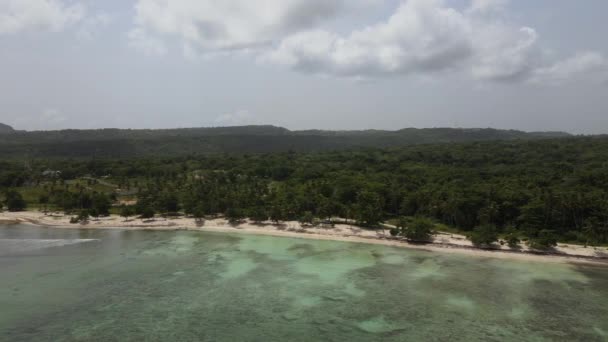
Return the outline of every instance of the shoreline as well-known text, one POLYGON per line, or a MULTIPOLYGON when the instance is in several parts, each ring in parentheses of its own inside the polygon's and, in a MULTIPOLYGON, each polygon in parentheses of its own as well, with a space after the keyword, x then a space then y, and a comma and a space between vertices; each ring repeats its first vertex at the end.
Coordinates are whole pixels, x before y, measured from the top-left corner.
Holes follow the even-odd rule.
POLYGON ((93 229, 116 230, 167 231, 205 231, 223 233, 232 233, 321 240, 372 244, 444 253, 448 253, 480 257, 517 260, 531 262, 572 263, 592 265, 608 266, 608 250, 576 245, 560 244, 553 252, 533 251, 524 247, 515 250, 501 246, 491 249, 486 249, 475 247, 463 236, 455 234, 437 234, 432 243, 411 243, 403 239, 393 238, 385 231, 365 230, 357 227, 344 224, 337 224, 334 228, 302 227, 298 222, 287 222, 277 225, 268 223, 256 224, 246 221, 238 225, 231 225, 224 219, 207 220, 202 224, 197 224, 193 218, 156 219, 150 220, 134 219, 126 221, 122 218, 114 215, 84 224, 69 224, 70 215, 46 215, 41 212, 28 211, 12 213, 0 213, 0 224, 7 225, 20 224, 59 229, 93 229))

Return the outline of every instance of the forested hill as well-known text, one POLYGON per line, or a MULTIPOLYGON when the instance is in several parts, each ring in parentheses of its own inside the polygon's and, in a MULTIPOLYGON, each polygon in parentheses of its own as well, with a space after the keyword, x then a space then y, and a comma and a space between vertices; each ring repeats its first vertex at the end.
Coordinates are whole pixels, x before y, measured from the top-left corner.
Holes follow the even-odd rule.
POLYGON ((7 133, 13 133, 14 131, 14 129, 12 127, 5 124, 0 123, 0 134, 7 133))
POLYGON ((235 154, 119 159, 61 159, 33 158, 27 161, 0 159, 0 206, 3 200, 11 211, 26 207, 41 208, 46 206, 75 215, 91 213, 95 216, 107 214, 112 204, 137 200, 131 214, 145 216, 180 212, 197 217, 223 215, 236 221, 246 216, 256 220, 292 221, 298 219, 308 222, 332 218, 355 218, 360 224, 373 227, 388 220, 418 218, 429 218, 448 227, 480 234, 484 241, 489 235, 494 241, 497 233, 510 241, 525 238, 536 246, 555 246, 555 238, 565 242, 608 244, 608 137, 575 137, 577 138, 418 145, 398 148, 370 149, 313 153, 235 154))
POLYGON ((241 127, 195 128, 148 130, 113 129, 85 130, 37 131, 32 132, 12 131, 0 135, 0 158, 43 157, 55 158, 68 157, 75 158, 86 157, 110 158, 185 155, 195 155, 226 152, 249 153, 266 153, 292 151, 304 152, 336 150, 367 147, 396 147, 419 144, 505 140, 525 140, 566 137, 570 134, 559 132, 525 132, 513 130, 436 128, 424 129, 409 128, 396 131, 368 130, 358 131, 325 131, 321 130, 293 131, 284 128, 272 126, 243 126, 241 127))

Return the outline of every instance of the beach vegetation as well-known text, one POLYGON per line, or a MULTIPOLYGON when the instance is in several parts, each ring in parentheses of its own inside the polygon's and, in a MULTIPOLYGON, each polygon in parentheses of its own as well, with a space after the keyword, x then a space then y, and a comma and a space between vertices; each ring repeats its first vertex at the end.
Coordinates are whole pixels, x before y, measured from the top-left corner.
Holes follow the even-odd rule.
POLYGON ((432 236, 434 233, 434 225, 433 221, 427 218, 421 217, 416 217, 409 222, 402 221, 400 225, 402 230, 402 234, 409 240, 415 242, 428 242, 432 241, 432 236))
POLYGON ((23 198, 21 194, 13 189, 8 189, 5 194, 5 204, 8 210, 12 212, 24 211, 27 207, 27 203, 23 198))
POLYGON ((299 220, 305 224, 322 221, 354 224, 374 229, 397 224, 400 217, 408 218, 406 223, 390 233, 405 237, 415 216, 433 221, 433 230, 471 236, 482 244, 497 237, 514 248, 524 239, 536 247, 552 246, 554 241, 598 245, 608 245, 608 137, 573 137, 569 138, 526 141, 493 141, 452 144, 434 144, 394 148, 365 148, 319 152, 236 153, 198 154, 171 157, 111 158, 29 159, 27 169, 21 159, 0 161, 0 201, 7 207, 7 200, 12 199, 11 209, 38 208, 70 214, 84 210, 95 211, 101 216, 121 212, 121 203, 132 203, 137 215, 151 217, 143 212, 186 215, 201 217, 234 216, 229 208, 238 208, 238 216, 258 223, 270 220, 276 223, 299 220), (61 170, 61 174, 52 178, 40 176, 46 170, 61 170), (491 234, 479 231, 492 226, 491 234))
POLYGON ((496 226, 489 224, 484 224, 474 228, 472 232, 469 234, 469 238, 473 244, 478 247, 490 247, 497 242, 499 237, 498 232, 496 226))

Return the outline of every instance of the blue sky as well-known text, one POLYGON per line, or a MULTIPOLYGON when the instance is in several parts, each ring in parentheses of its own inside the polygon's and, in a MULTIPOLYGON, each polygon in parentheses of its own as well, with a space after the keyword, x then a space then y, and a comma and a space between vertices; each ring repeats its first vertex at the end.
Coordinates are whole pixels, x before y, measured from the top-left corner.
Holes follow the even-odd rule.
POLYGON ((72 128, 154 128, 259 124, 272 124, 294 129, 397 129, 405 127, 490 127, 528 130, 562 130, 575 133, 608 133, 608 42, 604 37, 608 24, 603 15, 608 12, 608 2, 601 0, 574 1, 566 0, 403 0, 226 0, 221 2, 209 0, 0 0, 0 121, 20 129, 37 130, 72 128))

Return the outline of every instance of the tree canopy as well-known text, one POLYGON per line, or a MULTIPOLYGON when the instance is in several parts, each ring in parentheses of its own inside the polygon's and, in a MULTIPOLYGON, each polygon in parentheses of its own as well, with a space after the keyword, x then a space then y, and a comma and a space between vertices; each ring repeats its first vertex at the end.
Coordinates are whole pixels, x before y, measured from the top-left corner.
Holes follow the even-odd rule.
MULTIPOLYGON (((407 147, 302 153, 293 151, 266 154, 224 153, 201 155, 183 155, 169 158, 55 159, 0 160, 0 188, 6 205, 8 192, 13 203, 22 204, 15 192, 29 205, 67 211, 92 210, 103 216, 121 199, 134 199, 136 214, 181 212, 199 217, 233 214, 259 222, 269 220, 279 223, 286 220, 302 220, 335 218, 352 220, 371 228, 380 227, 383 221, 405 217, 420 217, 478 237, 481 243, 489 242, 496 236, 510 240, 515 247, 520 239, 540 248, 562 241, 596 244, 608 244, 608 137, 580 137, 548 140, 489 141, 457 144, 436 144, 407 147), (42 172, 49 169, 62 171, 58 179, 43 178, 42 172), (491 234, 482 234, 481 228, 494 227, 491 234), (111 188, 99 182, 112 183, 111 188)), ((15 210, 23 205, 11 205, 15 210)))

